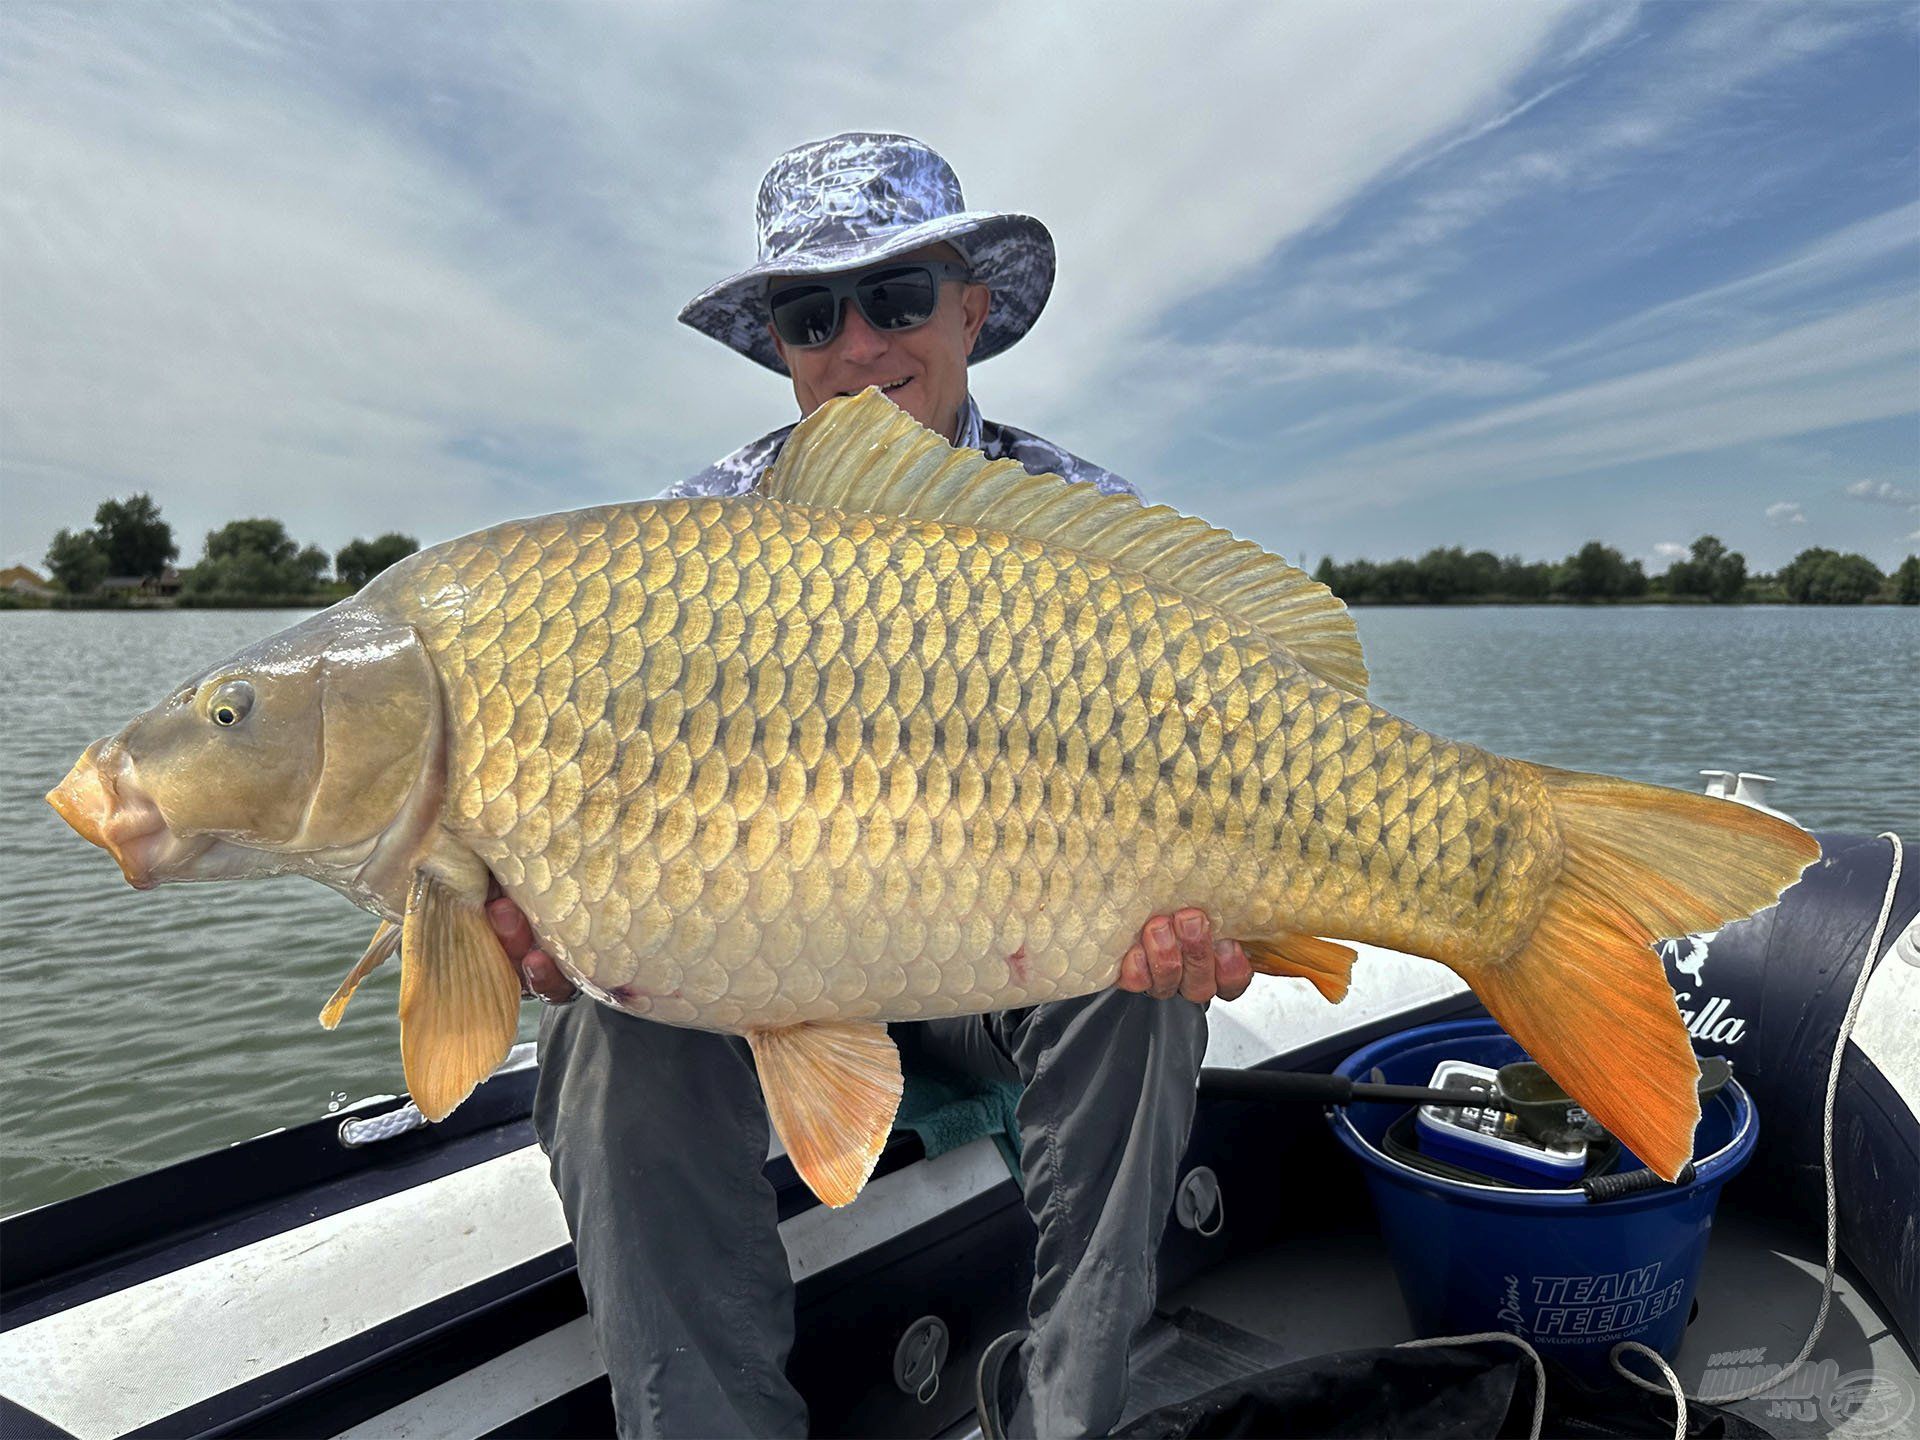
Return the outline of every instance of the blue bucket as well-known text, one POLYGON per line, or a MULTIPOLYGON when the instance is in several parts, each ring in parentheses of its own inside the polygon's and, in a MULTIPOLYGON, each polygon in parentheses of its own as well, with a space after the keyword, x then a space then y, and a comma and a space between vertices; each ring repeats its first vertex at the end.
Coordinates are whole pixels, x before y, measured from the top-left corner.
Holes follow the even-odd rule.
MULTIPOLYGON (((1607 1355, 1622 1340, 1636 1340, 1671 1360, 1685 1331, 1720 1188, 1747 1163, 1757 1139, 1757 1117, 1746 1093, 1730 1080, 1705 1106, 1695 1138, 1695 1180, 1608 1202, 1590 1202, 1580 1189, 1519 1190, 1454 1181, 1426 1174, 1383 1154, 1381 1139, 1406 1106, 1365 1102, 1329 1112, 1335 1136, 1361 1161, 1414 1329, 1423 1337, 1499 1330, 1521 1335, 1581 1384, 1597 1389, 1616 1382, 1607 1355)), ((1343 1076, 1366 1080, 1377 1067, 1388 1083, 1424 1085, 1442 1060, 1456 1060, 1493 1068, 1529 1057, 1490 1019, 1424 1025, 1357 1050, 1337 1070, 1343 1076)))

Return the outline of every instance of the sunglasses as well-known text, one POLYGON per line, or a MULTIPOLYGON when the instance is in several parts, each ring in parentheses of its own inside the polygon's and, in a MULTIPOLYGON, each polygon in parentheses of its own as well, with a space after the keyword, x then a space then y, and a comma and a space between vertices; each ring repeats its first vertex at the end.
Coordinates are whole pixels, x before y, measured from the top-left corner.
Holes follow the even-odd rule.
POLYGON ((819 348, 831 342, 840 331, 844 300, 852 299, 866 320, 876 330, 897 332, 911 330, 929 322, 938 307, 940 283, 945 280, 967 280, 972 272, 965 266, 946 262, 915 262, 881 267, 856 274, 840 273, 789 285, 769 294, 767 302, 773 328, 785 345, 801 349, 819 348))

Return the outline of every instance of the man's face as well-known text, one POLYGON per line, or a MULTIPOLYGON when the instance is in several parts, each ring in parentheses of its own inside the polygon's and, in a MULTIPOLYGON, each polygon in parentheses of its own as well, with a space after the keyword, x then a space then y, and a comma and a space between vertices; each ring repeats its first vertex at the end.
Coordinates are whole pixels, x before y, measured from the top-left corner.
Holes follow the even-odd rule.
MULTIPOLYGON (((852 299, 843 303, 840 330, 827 345, 809 349, 790 348, 774 333, 773 343, 792 374, 795 396, 804 417, 827 400, 878 385, 899 408, 950 440, 956 437, 959 410, 967 392, 967 360, 988 312, 991 292, 983 285, 942 282, 938 308, 928 323, 907 331, 874 330, 852 299)), ((960 256, 947 244, 936 244, 861 269, 920 260, 960 263, 960 256)), ((782 277, 771 282, 770 292, 790 282, 782 277)))

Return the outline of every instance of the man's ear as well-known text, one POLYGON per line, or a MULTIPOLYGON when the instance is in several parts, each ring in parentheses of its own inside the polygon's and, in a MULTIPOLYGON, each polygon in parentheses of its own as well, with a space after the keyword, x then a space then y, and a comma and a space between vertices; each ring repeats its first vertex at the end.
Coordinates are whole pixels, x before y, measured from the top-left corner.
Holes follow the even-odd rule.
POLYGON ((970 283, 963 288, 962 300, 965 329, 966 352, 971 358, 972 351, 990 311, 992 293, 988 286, 970 283))

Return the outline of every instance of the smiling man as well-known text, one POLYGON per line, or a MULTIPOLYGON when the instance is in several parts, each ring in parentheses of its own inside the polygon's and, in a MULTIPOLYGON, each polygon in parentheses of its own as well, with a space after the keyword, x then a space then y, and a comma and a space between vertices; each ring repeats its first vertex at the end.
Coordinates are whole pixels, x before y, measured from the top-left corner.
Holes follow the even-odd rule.
MULTIPOLYGON (((542 1020, 535 1122, 577 1246, 579 1270, 623 1435, 804 1435, 807 1410, 783 1371, 793 1338, 793 1291, 772 1188, 763 1176, 769 1125, 744 1040, 662 1025, 599 1005, 566 1005, 573 992, 511 901, 495 901, 492 916, 530 991, 555 1005, 542 1020)), ((996 1343, 987 1429, 1052 1436, 1106 1433, 1122 1417, 1128 1344, 1154 1304, 1154 1260, 1186 1142, 1207 1028, 1200 1002, 1244 992, 1252 974, 1238 945, 1213 941, 1205 915, 1186 910, 1148 920, 1109 992, 1020 1011, 892 1027, 906 1063, 1017 1081, 1025 1197, 1039 1234, 1027 1333, 996 1343)), ((790 380, 803 417, 828 399, 878 385, 900 408, 956 443, 1109 491, 1134 492, 1123 480, 1029 433, 983 419, 969 391, 969 367, 1020 340, 1044 306, 1055 273, 1052 237, 1031 216, 965 211, 955 175, 933 150, 902 135, 848 134, 798 147, 776 161, 759 190, 760 261, 690 302, 680 319, 790 380)), ((757 439, 671 490, 673 496, 738 495, 753 490, 786 441, 791 425, 757 439)))

